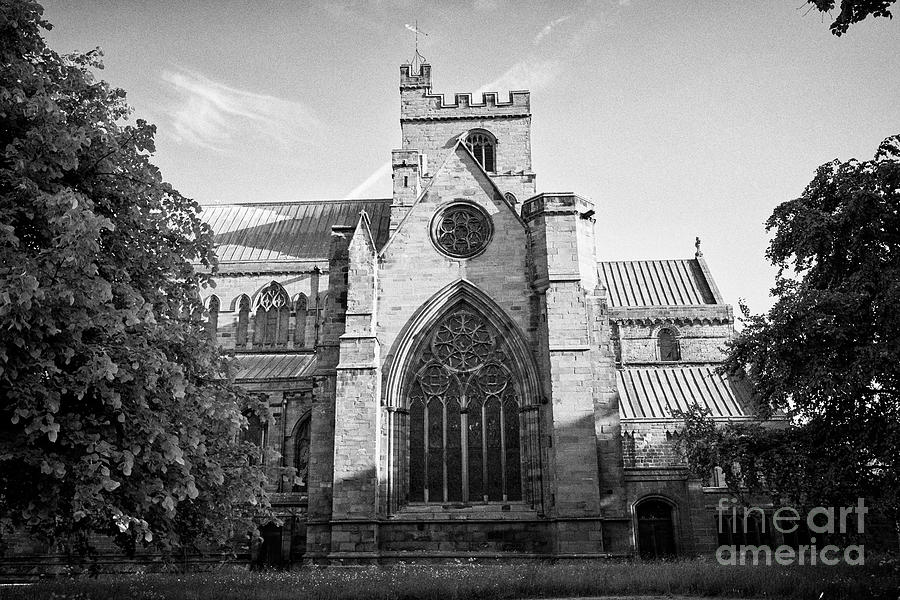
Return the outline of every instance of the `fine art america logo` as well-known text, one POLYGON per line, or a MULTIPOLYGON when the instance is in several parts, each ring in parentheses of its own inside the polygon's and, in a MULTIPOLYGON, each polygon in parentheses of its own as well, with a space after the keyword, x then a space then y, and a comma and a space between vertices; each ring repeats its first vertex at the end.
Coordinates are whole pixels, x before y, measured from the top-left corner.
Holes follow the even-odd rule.
POLYGON ((764 509, 757 507, 737 507, 737 500, 721 498, 717 510, 717 525, 720 540, 730 540, 736 543, 720 545, 716 552, 717 561, 724 565, 766 564, 791 565, 835 565, 842 563, 849 565, 864 565, 864 546, 855 544, 846 545, 842 548, 832 544, 817 544, 816 535, 825 536, 836 534, 862 534, 864 530, 864 518, 869 509, 865 505, 863 498, 859 498, 856 506, 828 507, 815 507, 804 516, 793 507, 782 507, 772 512, 770 524, 764 509), (801 540, 799 533, 808 534, 808 543, 785 544, 779 545, 765 543, 760 540, 772 538, 774 532, 780 533, 783 539, 801 540), (745 543, 753 537, 757 543, 745 543))

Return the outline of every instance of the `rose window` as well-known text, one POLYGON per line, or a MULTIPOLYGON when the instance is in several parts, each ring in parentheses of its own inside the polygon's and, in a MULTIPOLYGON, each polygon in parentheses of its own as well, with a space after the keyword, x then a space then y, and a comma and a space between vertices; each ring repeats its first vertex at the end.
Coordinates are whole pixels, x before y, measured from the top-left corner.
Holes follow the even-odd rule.
POLYGON ((484 211, 474 205, 466 204, 456 204, 447 208, 436 217, 433 228, 433 238, 436 245, 445 253, 455 258, 466 258, 474 256, 482 251, 490 240, 492 229, 490 219, 484 211))

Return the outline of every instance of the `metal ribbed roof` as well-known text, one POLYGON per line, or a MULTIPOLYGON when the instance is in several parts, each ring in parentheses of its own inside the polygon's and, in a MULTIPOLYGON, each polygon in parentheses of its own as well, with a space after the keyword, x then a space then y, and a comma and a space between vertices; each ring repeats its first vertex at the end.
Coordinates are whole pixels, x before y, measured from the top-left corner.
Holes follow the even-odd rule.
POLYGON ((390 216, 391 199, 371 200, 333 200, 301 201, 286 203, 261 203, 205 206, 201 217, 212 227, 218 247, 218 255, 220 263, 237 262, 264 262, 308 260, 328 260, 332 226, 355 226, 363 209, 367 212, 377 247, 381 247, 387 240, 390 216))
POLYGON ((732 418, 747 417, 751 401, 749 393, 745 387, 717 373, 715 366, 629 368, 617 371, 617 383, 620 400, 619 410, 621 419, 671 419, 673 410, 687 410, 690 405, 697 404, 709 410, 714 418, 732 418))
POLYGON ((628 307, 690 305, 716 304, 715 297, 699 263, 696 259, 678 260, 608 261, 599 263, 599 273, 607 288, 610 306, 615 307, 623 306, 628 307))
POLYGON ((314 366, 315 354, 311 353, 303 354, 241 354, 237 355, 239 367, 236 377, 239 380, 264 379, 279 379, 296 378, 310 374, 314 366))

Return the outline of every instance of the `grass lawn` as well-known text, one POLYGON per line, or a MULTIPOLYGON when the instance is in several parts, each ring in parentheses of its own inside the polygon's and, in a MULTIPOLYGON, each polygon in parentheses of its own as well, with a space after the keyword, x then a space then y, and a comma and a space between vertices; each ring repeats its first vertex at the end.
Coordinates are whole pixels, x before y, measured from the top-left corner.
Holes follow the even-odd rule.
POLYGON ((285 572, 224 571, 199 574, 158 574, 106 576, 96 579, 58 580, 26 586, 0 588, 0 599, 151 600, 185 599, 196 600, 400 599, 411 600, 497 599, 605 596, 669 595, 765 598, 818 599, 824 591, 823 600, 883 598, 897 600, 900 595, 900 569, 895 561, 884 561, 859 567, 835 566, 721 566, 709 560, 685 560, 673 562, 583 562, 559 564, 445 565, 436 566, 418 565, 348 568, 308 568, 285 572))

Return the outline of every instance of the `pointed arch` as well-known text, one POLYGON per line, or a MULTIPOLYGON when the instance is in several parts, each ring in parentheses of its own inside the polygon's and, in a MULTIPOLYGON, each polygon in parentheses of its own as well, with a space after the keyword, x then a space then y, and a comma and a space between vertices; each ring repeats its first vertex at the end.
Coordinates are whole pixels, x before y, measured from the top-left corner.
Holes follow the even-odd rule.
POLYGON ((486 172, 493 172, 496 170, 496 153, 497 139, 490 131, 480 128, 476 128, 470 130, 466 136, 465 143, 477 161, 486 172))
POLYGON ((253 345, 257 347, 282 347, 287 345, 289 337, 289 321, 291 304, 288 294, 278 282, 272 281, 257 293, 253 304, 255 316, 253 345))
POLYGON ((208 314, 207 327, 209 333, 213 341, 215 341, 218 327, 218 321, 220 309, 220 301, 217 295, 213 294, 207 298, 206 302, 205 302, 208 314))
POLYGON ((386 361, 383 404, 404 409, 401 397, 404 377, 425 341, 425 335, 439 321, 460 305, 467 305, 474 309, 503 339, 510 354, 509 358, 522 378, 522 406, 539 405, 541 396, 537 369, 529 345, 520 327, 489 297, 475 285, 464 279, 460 279, 439 291, 416 311, 396 339, 386 361))
POLYGON ((294 339, 294 348, 307 348, 306 339, 307 321, 309 312, 308 301, 306 294, 300 293, 294 297, 293 305, 295 316, 294 339))
POLYGON ((235 343, 237 347, 246 347, 248 340, 248 333, 251 302, 249 296, 243 294, 235 299, 233 310, 236 307, 238 313, 236 322, 235 343))
POLYGON ((504 502, 525 500, 535 507, 541 504, 540 393, 537 372, 526 338, 514 321, 482 291, 466 280, 459 280, 437 293, 416 312, 398 336, 387 362, 383 400, 387 413, 391 440, 387 440, 389 477, 393 483, 388 492, 389 510, 397 510, 408 502, 504 502))

